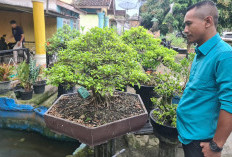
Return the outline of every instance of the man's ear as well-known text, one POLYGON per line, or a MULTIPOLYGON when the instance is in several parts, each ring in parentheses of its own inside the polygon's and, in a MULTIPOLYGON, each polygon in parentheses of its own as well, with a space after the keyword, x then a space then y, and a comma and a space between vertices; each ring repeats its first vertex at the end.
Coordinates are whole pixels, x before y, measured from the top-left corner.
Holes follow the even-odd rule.
POLYGON ((208 16, 203 20, 205 20, 206 24, 205 22, 205 27, 208 28, 212 26, 213 25, 214 25, 213 17, 212 16, 208 16))

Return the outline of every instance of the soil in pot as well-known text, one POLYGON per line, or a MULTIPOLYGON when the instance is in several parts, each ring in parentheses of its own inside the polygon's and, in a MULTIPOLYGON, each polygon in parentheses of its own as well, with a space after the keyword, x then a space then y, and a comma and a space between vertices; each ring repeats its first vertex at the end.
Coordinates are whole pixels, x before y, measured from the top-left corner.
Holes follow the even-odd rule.
POLYGON ((107 123, 113 122, 119 120, 137 115, 144 113, 144 109, 142 108, 141 103, 138 98, 133 95, 129 95, 123 92, 115 92, 114 96, 110 97, 109 103, 109 107, 100 104, 96 105, 91 97, 86 99, 81 98, 79 95, 65 96, 60 99, 59 103, 57 103, 54 107, 49 110, 48 114, 61 118, 76 122, 80 124, 82 124, 89 127, 97 127, 107 123))
POLYGON ((46 82, 44 79, 43 81, 39 81, 34 84, 33 85, 34 93, 36 94, 40 94, 44 93, 46 84, 46 82))
POLYGON ((20 96, 22 100, 28 100, 32 99, 33 91, 34 90, 29 91, 21 90, 20 92, 20 96))

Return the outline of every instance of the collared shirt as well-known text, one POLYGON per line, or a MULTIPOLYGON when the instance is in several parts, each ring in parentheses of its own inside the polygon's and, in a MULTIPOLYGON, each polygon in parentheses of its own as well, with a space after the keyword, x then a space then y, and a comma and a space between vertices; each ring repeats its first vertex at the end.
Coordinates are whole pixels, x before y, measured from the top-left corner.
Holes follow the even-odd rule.
POLYGON ((179 135, 179 140, 184 144, 188 144, 194 140, 200 140, 209 139, 213 138, 216 131, 218 118, 220 110, 224 110, 232 114, 232 49, 230 45, 226 43, 220 38, 219 34, 218 33, 199 47, 195 47, 196 55, 192 64, 190 74, 189 81, 184 92, 177 109, 177 127, 179 135))

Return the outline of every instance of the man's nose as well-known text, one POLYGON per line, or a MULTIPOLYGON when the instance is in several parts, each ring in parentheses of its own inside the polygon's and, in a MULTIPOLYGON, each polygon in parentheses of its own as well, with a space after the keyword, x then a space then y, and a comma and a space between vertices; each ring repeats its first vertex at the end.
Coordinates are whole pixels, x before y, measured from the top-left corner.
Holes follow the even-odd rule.
POLYGON ((184 34, 188 34, 188 29, 186 25, 183 32, 184 34))

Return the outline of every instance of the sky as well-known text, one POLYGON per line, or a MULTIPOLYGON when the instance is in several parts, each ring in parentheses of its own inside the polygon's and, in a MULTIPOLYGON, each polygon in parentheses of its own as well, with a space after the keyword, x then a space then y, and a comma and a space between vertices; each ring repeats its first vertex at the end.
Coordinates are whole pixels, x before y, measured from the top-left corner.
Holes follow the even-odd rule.
MULTIPOLYGON (((122 2, 128 2, 136 4, 138 1, 139 0, 116 0, 116 9, 119 10, 125 10, 118 5, 122 2)), ((127 14, 129 14, 131 16, 137 13, 138 15, 139 13, 139 3, 135 9, 128 10, 127 14)))

